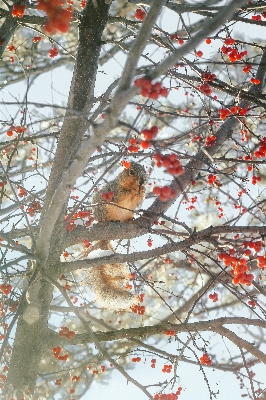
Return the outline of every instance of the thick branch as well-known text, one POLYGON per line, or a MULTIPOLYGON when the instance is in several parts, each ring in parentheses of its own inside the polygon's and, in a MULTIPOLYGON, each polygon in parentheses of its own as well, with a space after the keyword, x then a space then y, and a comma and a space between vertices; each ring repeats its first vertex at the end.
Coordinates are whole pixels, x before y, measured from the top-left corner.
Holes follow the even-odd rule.
MULTIPOLYGON (((117 223, 111 222, 107 224, 105 223, 99 223, 94 225, 89 229, 79 225, 75 230, 67 234, 66 239, 64 244, 64 248, 68 248, 68 247, 78 243, 82 243, 85 239, 91 242, 98 240, 107 240, 130 239, 149 233, 149 228, 145 226, 143 217, 141 217, 130 223, 117 223)), ((259 235, 266 235, 266 226, 235 226, 225 225, 223 226, 211 226, 193 234, 193 239, 198 238, 199 241, 206 240, 208 237, 222 234, 243 233, 255 233, 259 235)), ((152 226, 154 218, 151 220, 149 217, 148 221, 152 226)), ((169 231, 169 236, 171 235, 171 231, 169 231)), ((158 229, 158 234, 161 232, 158 229)), ((156 233, 156 230, 152 232, 156 233)))
POLYGON ((251 343, 241 338, 237 335, 231 331, 221 326, 213 328, 213 330, 221 335, 226 337, 232 342, 239 347, 241 347, 245 349, 251 354, 259 360, 266 365, 266 355, 251 343))
MULTIPOLYGON (((238 317, 224 317, 213 320, 182 324, 173 324, 167 323, 150 326, 131 328, 105 332, 96 332, 95 335, 99 341, 109 341, 134 338, 144 339, 157 334, 165 334, 165 330, 171 330, 176 333, 187 332, 216 331, 220 334, 224 330, 223 325, 241 325, 254 326, 262 328, 266 328, 266 322, 258 319, 253 319, 238 317), (221 332, 217 331, 221 328, 221 332)), ((70 344, 83 344, 90 343, 91 340, 88 334, 83 334, 77 335, 70 341, 59 337, 55 333, 53 345, 55 346, 59 344, 63 345, 70 344)), ((265 365, 266 363, 266 355, 265 357, 265 365)), ((257 359, 257 356, 252 353, 257 359)))

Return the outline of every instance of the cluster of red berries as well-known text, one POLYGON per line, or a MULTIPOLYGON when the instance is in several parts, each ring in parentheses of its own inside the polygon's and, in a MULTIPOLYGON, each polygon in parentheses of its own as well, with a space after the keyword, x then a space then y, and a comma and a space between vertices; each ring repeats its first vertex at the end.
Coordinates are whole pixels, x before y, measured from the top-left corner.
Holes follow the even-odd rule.
POLYGON ((105 193, 104 194, 103 192, 101 196, 103 200, 108 201, 106 202, 110 202, 113 198, 114 196, 114 192, 110 191, 105 193))
MULTIPOLYGON (((71 219, 66 227, 66 229, 70 232, 76 228, 77 226, 75 223, 75 219, 87 219, 85 222, 85 226, 89 227, 94 220, 93 217, 90 216, 90 212, 88 211, 83 211, 81 210, 79 211, 73 215, 72 219, 71 219)), ((66 220, 64 221, 68 221, 69 217, 67 214, 64 219, 66 220)))
POLYGON ((84 248, 88 248, 92 245, 91 244, 86 238, 83 242, 83 245, 86 247, 84 248))
POLYGON ((55 47, 54 47, 48 51, 49 57, 52 58, 56 57, 58 54, 58 49, 55 47))
POLYGON ((172 33, 174 34, 170 34, 169 38, 170 40, 174 40, 177 39, 179 45, 180 43, 180 45, 184 44, 184 40, 182 39, 178 33, 172 33))
POLYGON ((210 147, 216 140, 216 136, 214 135, 210 135, 205 138, 205 143, 206 147, 210 147))
POLYGON ((243 72, 246 73, 247 73, 252 69, 252 65, 248 64, 243 68, 243 72))
POLYGON ((73 11, 71 6, 66 9, 61 8, 63 4, 62 0, 38 0, 37 9, 45 12, 49 18, 47 23, 43 27, 44 31, 48 34, 52 35, 58 32, 63 33, 68 32, 69 28, 69 24, 72 17, 72 13, 73 11))
POLYGON ((154 158, 156 162, 156 166, 159 167, 165 167, 170 175, 178 176, 183 174, 184 173, 184 169, 177 157, 178 156, 174 153, 167 155, 162 155, 159 153, 154 154, 154 158))
POLYGON ((140 78, 138 78, 134 81, 134 85, 139 88, 141 88, 141 90, 140 94, 144 97, 151 98, 149 99, 157 100, 159 96, 167 97, 168 96, 168 92, 167 88, 163 87, 159 81, 154 84, 153 85, 151 80, 144 77, 140 78))
POLYGON ((26 9, 26 4, 16 3, 13 6, 12 12, 12 16, 15 17, 22 18, 24 15, 24 13, 26 9))
POLYGON ((169 199, 173 199, 176 197, 177 193, 176 191, 169 186, 160 187, 156 186, 153 189, 153 193, 157 196, 159 196, 160 201, 165 202, 169 199))
POLYGON ((216 75, 211 73, 212 72, 207 71, 205 73, 204 71, 201 75, 202 80, 206 82, 212 82, 216 77, 216 75))
POLYGON ((87 211, 83 210, 79 210, 78 212, 74 213, 73 218, 76 219, 81 219, 85 218, 90 217, 90 212, 86 210, 87 211))
POLYGON ((26 131, 27 129, 26 127, 18 126, 14 126, 12 125, 6 133, 9 137, 13 136, 13 132, 17 132, 15 133, 20 134, 26 131))
POLYGON ((66 227, 66 230, 69 232, 74 231, 72 230, 76 229, 77 225, 75 223, 73 219, 71 219, 66 227))
POLYGON ((155 368, 156 366, 156 359, 151 359, 151 368, 155 368))
POLYGON ((76 304, 78 301, 79 300, 78 297, 71 296, 69 297, 73 304, 76 304))
POLYGON ((175 336, 176 333, 174 332, 176 331, 166 330, 165 334, 171 336, 175 336))
POLYGON ((247 262, 247 260, 243 258, 238 258, 234 256, 227 253, 221 253, 219 254, 218 255, 218 259, 223 260, 224 265, 227 266, 231 265, 233 267, 232 268, 231 272, 234 277, 232 281, 235 284, 243 284, 250 287, 254 278, 254 275, 252 274, 247 273, 248 269, 247 262))
POLYGON ((148 247, 152 247, 153 243, 152 239, 150 237, 147 241, 147 243, 148 247))
POLYGON ((135 138, 131 138, 129 141, 130 144, 127 149, 128 149, 129 152, 133 152, 137 153, 139 150, 139 148, 137 144, 137 139, 135 138))
POLYGON ((156 394, 154 395, 154 399, 159 400, 177 400, 179 395, 181 394, 182 389, 180 386, 177 391, 175 392, 177 393, 161 394, 156 394))
POLYGON ((162 370, 162 372, 167 373, 171 373, 172 367, 171 363, 170 365, 167 365, 165 364, 162 370))
POLYGON ((205 83, 201 83, 203 84, 198 85, 198 89, 206 95, 209 96, 212 92, 212 90, 210 86, 207 82, 212 82, 216 77, 216 75, 214 74, 212 74, 208 71, 201 73, 201 77, 204 82, 205 83))
POLYGON ((266 255, 262 255, 264 256, 258 256, 257 259, 257 265, 261 270, 262 268, 262 270, 266 268, 266 255))
POLYGON ((145 295, 146 294, 142 293, 138 295, 139 301, 142 302, 144 301, 144 297, 145 295))
POLYGON ((255 300, 249 300, 248 303, 252 308, 256 308, 255 307, 257 303, 255 300))
MULTIPOLYGON (((219 213, 218 218, 222 218, 224 216, 223 212, 223 208, 220 206, 220 202, 218 201, 216 201, 215 204, 217 206, 217 210, 220 211, 220 215, 219 213)), ((217 182, 216 180, 216 186, 217 184, 218 180, 217 182)), ((219 187, 219 184, 218 185, 219 187)))
POLYGON ((236 284, 243 284, 247 286, 251 286, 252 282, 254 278, 254 275, 252 274, 248 274, 245 272, 243 273, 236 273, 234 278, 233 279, 233 283, 236 284))
MULTIPOLYGON (((252 20, 258 21, 262 21, 262 18, 260 14, 256 15, 254 15, 252 16, 252 20)), ((265 14, 266 14, 266 13, 262 13, 265 14)))
POLYGON ((259 143, 259 147, 257 151, 254 152, 254 156, 257 158, 264 158, 266 155, 266 137, 264 137, 262 141, 259 143))
MULTIPOLYGON (((242 156, 238 157, 239 160, 243 160, 252 161, 253 159, 253 157, 249 155, 244 155, 246 156, 242 156)), ((252 171, 253 170, 253 166, 251 165, 247 165, 247 169, 248 171, 252 171)), ((242 135, 245 135, 245 132, 241 132, 243 133, 240 132, 241 136, 242 135)), ((244 131, 248 132, 246 130, 242 130, 240 131, 244 131)))
POLYGON ((207 182, 210 186, 211 185, 215 182, 216 182, 217 178, 216 175, 212 174, 210 174, 209 173, 207 182))
POLYGON ((140 146, 144 149, 149 148, 151 143, 150 143, 156 136, 158 132, 158 128, 157 126, 153 126, 149 129, 145 129, 141 132, 145 140, 144 140, 140 142, 140 146))
POLYGON ((238 192, 238 197, 242 197, 243 194, 246 193, 246 189, 244 188, 238 192))
POLYGON ((81 0, 80 2, 80 6, 83 10, 85 8, 87 0, 81 0))
POLYGON ((245 246, 243 247, 247 247, 253 249, 254 249, 255 253, 259 253, 261 251, 262 247, 262 242, 260 241, 254 241, 256 242, 248 241, 244 241, 243 245, 245 246))
POLYGON ((132 357, 132 362, 140 362, 141 361, 141 357, 134 357, 133 359, 132 357))
POLYGON ((28 194, 26 190, 23 188, 19 188, 18 198, 19 197, 21 198, 27 195, 28 194))
POLYGON ((41 36, 35 36, 32 38, 32 42, 35 43, 37 43, 41 41, 42 40, 41 36))
POLYGON ((40 210, 41 209, 41 205, 39 201, 33 201, 28 204, 28 206, 27 211, 31 217, 34 217, 34 214, 40 210))
POLYGON ((253 77, 250 79, 250 82, 255 85, 259 85, 260 84, 260 80, 253 77))
POLYGON ((237 115, 242 116, 246 115, 247 111, 248 111, 247 108, 241 108, 238 106, 234 106, 229 109, 230 108, 224 108, 220 109, 220 117, 223 121, 224 120, 226 119, 228 115, 233 114, 239 114, 237 115))
MULTIPOLYGON (((182 202, 182 204, 186 204, 190 203, 193 204, 197 202, 197 196, 195 196, 193 197, 187 201, 182 202)), ((187 207, 186 210, 191 210, 195 208, 192 204, 191 206, 187 207)))
POLYGON ((127 282, 124 287, 125 290, 130 290, 134 287, 131 285, 127 282))
POLYGON ((215 291, 214 293, 209 295, 209 299, 213 301, 211 302, 217 302, 218 300, 218 295, 215 291))
MULTIPOLYGON (((100 365, 101 371, 102 372, 103 372, 107 369, 106 368, 103 364, 101 367, 100 365)), ((99 374, 99 371, 97 370, 92 370, 91 372, 94 374, 99 374)), ((86 366, 87 371, 88 370, 90 370, 93 368, 90 366, 86 366)), ((110 364, 110 367, 114 366, 112 365, 114 364, 110 364)))
POLYGON ((170 34, 169 39, 172 40, 176 39, 181 36, 177 34, 179 33, 176 32, 172 34, 170 34))
POLYGON ((70 340, 75 337, 75 332, 70 330, 66 327, 60 327, 59 335, 60 337, 64 337, 68 340, 70 340))
MULTIPOLYGON (((145 140, 140 141, 139 145, 144 149, 146 149, 150 147, 151 146, 151 142, 156 136, 158 132, 158 127, 156 126, 154 126, 149 129, 145 129, 141 132, 145 140)), ((136 138, 131 138, 129 141, 130 144, 127 149, 128 149, 129 152, 137 152, 139 151, 138 142, 136 138)))
POLYGON ((0 287, 0 292, 5 293, 3 294, 7 295, 11 292, 12 288, 12 285, 10 284, 1 284, 0 287))
POLYGON ((259 182, 263 179, 259 176, 253 175, 252 178, 251 183, 254 185, 258 184, 256 183, 259 182))
POLYGON ((123 168, 129 169, 131 165, 132 164, 128 161, 122 160, 121 164, 125 167, 123 168))
POLYGON ((206 83, 200 84, 196 87, 203 93, 207 96, 210 96, 212 92, 212 90, 209 84, 205 82, 206 83))
POLYGON ((137 19, 141 20, 142 21, 144 20, 146 16, 146 12, 143 10, 139 8, 138 8, 135 13, 134 17, 137 19))
POLYGON ((16 49, 14 45, 9 45, 8 47, 7 45, 7 50, 10 52, 14 51, 16 49))
POLYGON ((234 63, 234 62, 242 60, 243 57, 247 55, 247 51, 245 50, 239 53, 237 49, 235 48, 230 47, 231 44, 232 46, 235 42, 236 41, 232 38, 227 38, 224 40, 224 44, 221 48, 221 50, 223 54, 227 54, 230 61, 230 62, 234 63))
POLYGON ((210 358, 208 354, 206 353, 205 352, 202 356, 201 358, 200 356, 200 363, 206 365, 211 365, 212 363, 210 358))
POLYGON ((52 348, 53 356, 59 360, 64 361, 66 362, 68 359, 68 354, 66 354, 62 356, 60 356, 61 350, 62 352, 62 348, 61 346, 57 346, 59 347, 52 348))
POLYGON ((134 313, 138 314, 139 315, 144 315, 145 311, 145 306, 135 305, 131 307, 131 311, 134 313))

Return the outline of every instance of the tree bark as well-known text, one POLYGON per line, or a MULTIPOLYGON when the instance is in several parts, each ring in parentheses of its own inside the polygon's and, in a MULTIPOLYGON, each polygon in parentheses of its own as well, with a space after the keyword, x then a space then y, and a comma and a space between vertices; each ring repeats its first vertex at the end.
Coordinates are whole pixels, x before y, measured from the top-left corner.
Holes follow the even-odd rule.
MULTIPOLYGON (((109 5, 105 4, 104 0, 98 0, 96 8, 88 4, 80 19, 79 34, 79 43, 68 103, 68 109, 66 113, 49 181, 42 217, 43 217, 64 170, 70 161, 78 146, 87 127, 87 122, 86 118, 93 104, 94 98, 94 89, 98 62, 101 46, 101 36, 107 22, 109 5)), ((53 286, 41 278, 39 273, 37 278, 28 290, 28 295, 24 305, 22 313, 18 320, 9 372, 7 379, 5 395, 17 394, 18 396, 34 394, 40 360, 47 347, 45 338, 48 333, 48 320, 49 308, 52 298, 53 286)), ((35 267, 49 270, 54 261, 59 259, 64 236, 68 232, 62 228, 65 203, 62 207, 62 212, 55 227, 51 240, 51 245, 48 258, 44 264, 42 259, 35 267)), ((34 272, 28 269, 28 276, 34 272)))

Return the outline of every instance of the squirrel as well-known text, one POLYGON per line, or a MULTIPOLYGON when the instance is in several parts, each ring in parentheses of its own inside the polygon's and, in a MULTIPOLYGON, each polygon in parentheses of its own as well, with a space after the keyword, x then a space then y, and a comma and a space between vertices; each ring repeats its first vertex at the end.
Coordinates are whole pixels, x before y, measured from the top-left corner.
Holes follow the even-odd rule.
POLYGON ((143 166, 132 161, 129 168, 124 168, 117 178, 106 184, 92 196, 92 204, 96 204, 93 209, 94 219, 99 222, 116 221, 124 222, 133 219, 134 215, 133 210, 138 206, 139 206, 144 199, 146 190, 146 184, 147 176, 143 166), (108 202, 103 200, 102 194, 110 191, 113 192, 112 204, 108 204, 108 202))
MULTIPOLYGON (((96 221, 101 222, 118 221, 123 222, 132 220, 134 216, 134 209, 139 206, 145 197, 146 187, 147 175, 143 166, 135 162, 131 162, 129 168, 124 168, 122 172, 113 180, 107 183, 95 193, 92 198, 91 204, 93 208, 93 216, 96 221), (101 195, 111 192, 111 203, 101 195)), ((126 264, 106 264, 86 271, 87 277, 86 281, 95 293, 97 302, 101 307, 117 311, 128 310, 139 302, 138 296, 127 291, 124 286, 129 277, 129 272, 126 264)), ((106 255, 106 252, 96 253, 95 249, 107 250, 114 252, 112 247, 110 241, 103 240, 97 242, 93 247, 89 255, 89 258, 106 255)))

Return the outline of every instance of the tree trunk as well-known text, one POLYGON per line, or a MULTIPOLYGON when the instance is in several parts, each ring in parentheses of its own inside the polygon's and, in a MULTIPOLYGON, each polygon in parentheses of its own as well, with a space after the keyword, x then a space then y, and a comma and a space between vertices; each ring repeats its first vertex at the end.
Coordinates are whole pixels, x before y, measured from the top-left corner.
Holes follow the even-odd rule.
MULTIPOLYGON (((102 0, 98 0, 96 9, 92 4, 87 6, 80 19, 79 32, 79 43, 68 103, 68 107, 61 133, 48 186, 42 217, 43 217, 55 190, 61 179, 63 172, 70 161, 78 146, 87 127, 87 116, 93 104, 94 98, 94 89, 98 63, 101 47, 101 36, 107 22, 109 6, 102 0)), ((53 288, 51 284, 43 281, 38 273, 38 276, 29 289, 27 299, 24 304, 22 313, 18 320, 10 366, 6 384, 5 398, 11 398, 16 394, 18 398, 34 393, 40 360, 43 354, 47 349, 45 338, 48 332, 48 322, 49 308, 52 298, 53 288)), ((64 206, 53 233, 48 261, 45 266, 46 270, 59 259, 63 239, 67 230, 62 231, 64 210, 64 206)), ((40 267, 37 263, 36 268, 40 267)))

